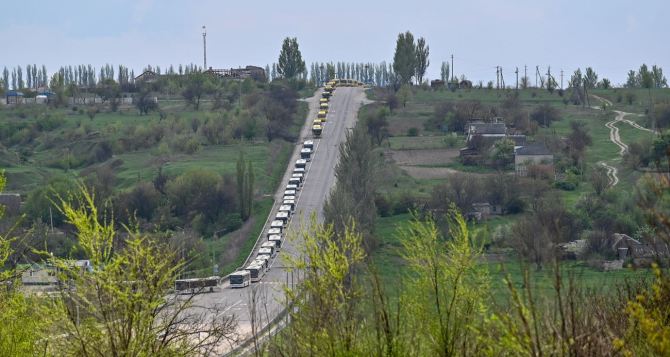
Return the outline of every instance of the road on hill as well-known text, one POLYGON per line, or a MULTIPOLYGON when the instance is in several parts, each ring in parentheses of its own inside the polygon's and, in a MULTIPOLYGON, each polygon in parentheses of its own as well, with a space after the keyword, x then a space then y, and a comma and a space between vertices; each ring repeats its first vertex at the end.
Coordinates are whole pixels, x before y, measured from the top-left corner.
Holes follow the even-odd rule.
MULTIPOLYGON (((295 286, 300 278, 298 272, 291 273, 287 268, 286 255, 296 256, 299 251, 300 240, 286 240, 287 236, 295 236, 302 225, 308 225, 311 214, 316 213, 318 222, 323 220, 323 205, 335 182, 334 170, 339 158, 339 146, 345 140, 346 132, 354 126, 360 106, 366 101, 363 89, 356 87, 338 87, 330 99, 329 110, 322 137, 314 142, 315 152, 307 165, 304 183, 298 192, 295 211, 283 235, 285 239, 281 250, 272 263, 270 269, 260 281, 247 288, 233 289, 228 286, 227 282, 222 285, 220 291, 198 295, 194 299, 194 305, 206 307, 216 306, 220 307, 218 315, 212 317, 234 316, 238 322, 236 341, 228 343, 219 349, 222 354, 233 350, 252 337, 254 332, 266 326, 282 313, 285 305, 284 296, 284 288, 295 286)), ((281 183, 275 195, 275 204, 270 214, 269 221, 274 217, 281 202, 288 179, 291 175, 304 140, 312 139, 311 124, 317 113, 321 91, 308 100, 310 109, 299 139, 281 183)), ((267 221, 259 241, 266 241, 267 221)))
MULTIPOLYGON (((630 113, 617 110, 612 111, 616 114, 616 118, 608 122, 605 125, 610 131, 609 135, 610 141, 616 145, 619 149, 620 160, 628 150, 628 145, 623 142, 620 137, 619 129, 615 124, 622 122, 627 124, 636 129, 653 133, 653 130, 643 127, 631 120, 625 118, 625 116, 631 115, 635 115, 634 113, 630 113)), ((598 163, 606 169, 609 182, 609 186, 613 187, 619 183, 618 172, 617 168, 608 164, 603 160, 598 163)), ((613 106, 612 102, 604 98, 593 95, 592 96, 606 104, 608 106, 613 106)), ((602 109, 599 107, 591 107, 595 109, 602 109)))

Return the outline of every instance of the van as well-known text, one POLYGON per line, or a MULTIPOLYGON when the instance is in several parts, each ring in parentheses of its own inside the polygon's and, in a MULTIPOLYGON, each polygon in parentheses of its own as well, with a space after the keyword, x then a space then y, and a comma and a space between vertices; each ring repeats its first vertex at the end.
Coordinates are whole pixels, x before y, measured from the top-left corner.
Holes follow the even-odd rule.
POLYGON ((307 161, 303 159, 298 159, 296 162, 295 167, 300 168, 305 168, 306 166, 307 161))
POLYGON ((242 288, 246 287, 250 285, 251 279, 250 272, 246 270, 237 271, 229 275, 230 288, 242 288))
POLYGON ((245 268, 250 274, 250 278, 251 282, 257 282, 261 280, 262 276, 264 273, 264 268, 261 266, 257 264, 252 264, 245 268))
POLYGON ((269 237, 268 240, 272 242, 275 242, 276 248, 278 251, 281 247, 282 243, 282 236, 280 235, 273 235, 269 237))

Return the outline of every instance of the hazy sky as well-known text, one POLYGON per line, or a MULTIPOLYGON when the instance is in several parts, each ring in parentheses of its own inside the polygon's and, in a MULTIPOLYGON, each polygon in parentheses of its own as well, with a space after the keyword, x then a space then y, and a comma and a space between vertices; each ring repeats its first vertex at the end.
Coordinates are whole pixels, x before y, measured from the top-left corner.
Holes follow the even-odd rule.
POLYGON ((408 29, 417 37, 424 36, 430 47, 429 78, 438 78, 440 63, 454 54, 456 72, 476 81, 495 79, 495 65, 503 66, 506 84, 513 84, 515 65, 522 73, 524 64, 528 65, 528 76, 534 81, 534 67, 539 64, 543 74, 549 64, 558 81, 561 68, 568 74, 578 67, 593 66, 601 77, 608 77, 615 83, 623 82, 628 69, 637 69, 642 62, 661 65, 670 75, 670 55, 669 34, 670 0, 577 0, 555 1, 536 0, 400 1, 353 1, 349 0, 299 1, 227 1, 119 0, 115 1, 73 0, 27 2, 3 0, 0 15, 0 67, 33 64, 46 64, 50 71, 67 64, 124 64, 135 69, 136 75, 147 64, 166 66, 172 63, 202 63, 202 25, 207 25, 208 64, 216 68, 229 68, 250 64, 261 65, 276 62, 283 37, 297 36, 305 61, 338 61, 391 62, 397 34, 408 29))

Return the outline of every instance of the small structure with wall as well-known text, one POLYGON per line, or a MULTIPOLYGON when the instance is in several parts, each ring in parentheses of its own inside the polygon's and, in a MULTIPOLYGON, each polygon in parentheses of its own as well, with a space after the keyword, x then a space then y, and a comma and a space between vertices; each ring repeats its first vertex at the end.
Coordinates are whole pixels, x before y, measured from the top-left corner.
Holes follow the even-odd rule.
POLYGON ((518 176, 528 176, 528 166, 547 166, 548 169, 553 171, 553 154, 542 144, 532 144, 530 145, 522 146, 515 149, 515 171, 518 176))
POLYGON ((24 101, 24 95, 22 92, 14 90, 10 90, 5 93, 6 104, 9 105, 13 105, 22 104, 24 101))

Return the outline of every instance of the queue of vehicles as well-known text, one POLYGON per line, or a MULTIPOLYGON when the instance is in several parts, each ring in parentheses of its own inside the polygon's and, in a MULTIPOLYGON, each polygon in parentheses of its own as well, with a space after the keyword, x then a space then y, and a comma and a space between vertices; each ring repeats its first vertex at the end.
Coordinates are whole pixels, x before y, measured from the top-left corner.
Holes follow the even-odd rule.
MULTIPOLYGON (((271 261, 281 249, 284 237, 284 230, 290 222, 291 217, 295 210, 296 198, 304 183, 307 165, 311 160, 316 148, 314 140, 305 140, 300 150, 299 158, 295 163, 294 169, 286 185, 282 201, 270 225, 266 235, 267 239, 261 244, 253 261, 245 268, 229 275, 231 288, 243 288, 261 280, 262 276, 270 269, 271 261)), ((329 81, 325 86, 319 106, 317 117, 313 122, 312 131, 314 138, 320 138, 323 133, 323 129, 329 107, 329 99, 332 95, 338 81, 329 81)))

